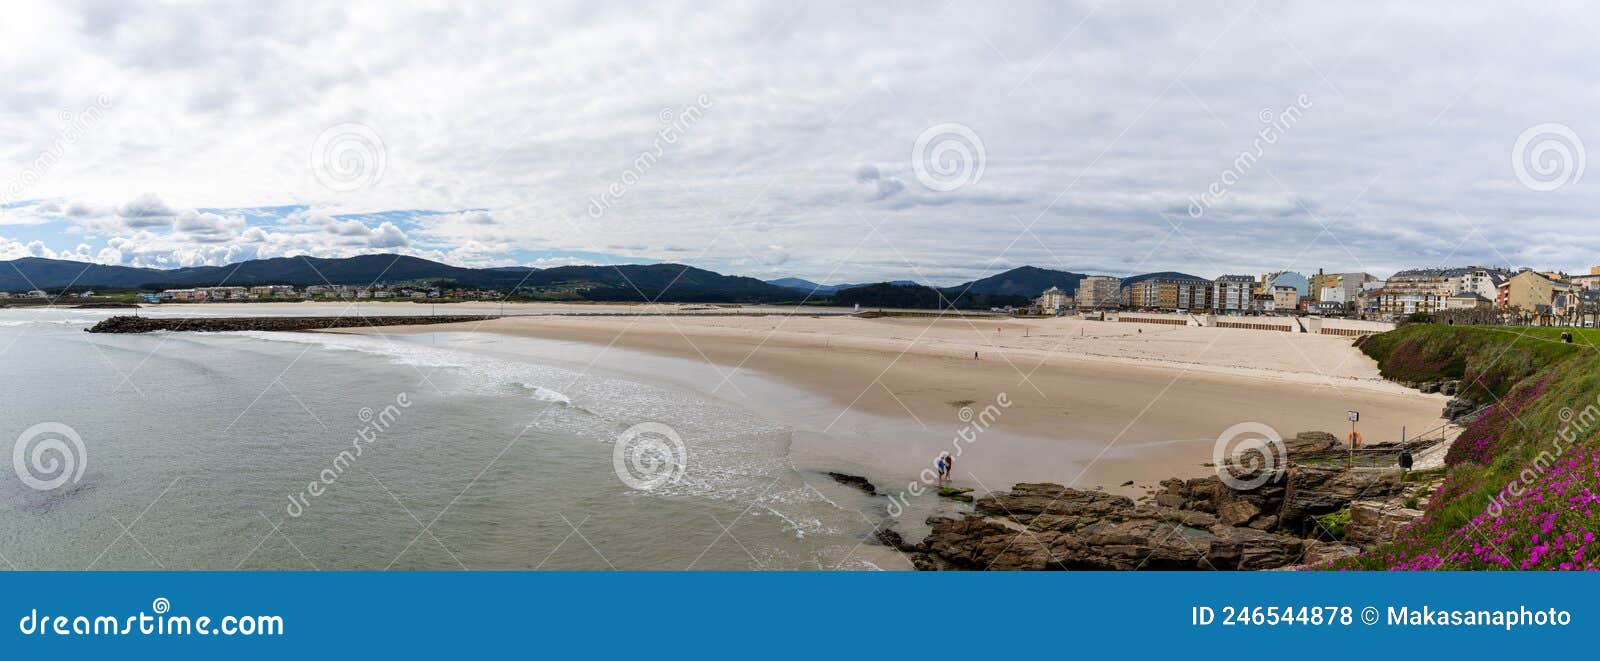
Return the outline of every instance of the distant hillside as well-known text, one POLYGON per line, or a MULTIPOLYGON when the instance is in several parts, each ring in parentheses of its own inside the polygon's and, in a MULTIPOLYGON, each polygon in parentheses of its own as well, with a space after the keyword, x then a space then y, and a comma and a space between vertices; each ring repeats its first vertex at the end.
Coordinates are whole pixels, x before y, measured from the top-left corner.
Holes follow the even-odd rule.
POLYGON ((193 267, 168 270, 99 265, 72 261, 26 258, 0 264, 0 291, 77 287, 158 289, 203 286, 279 284, 302 286, 324 284, 360 286, 421 280, 448 280, 462 286, 507 290, 516 287, 525 292, 548 288, 562 289, 575 299, 614 301, 755 302, 794 301, 804 297, 793 290, 746 277, 730 276, 676 264, 597 266, 570 266, 539 270, 528 267, 464 268, 409 256, 377 254, 343 258, 294 257, 253 260, 222 266, 193 267))
MULTIPOLYGON (((829 285, 820 284, 800 278, 791 277, 765 281, 769 284, 807 293, 826 294, 831 294, 843 289, 855 288, 878 283, 856 283, 829 285)), ((916 286, 918 283, 908 280, 888 281, 888 284, 916 286)))
POLYGON ((1031 298, 1036 297, 1051 287, 1058 287, 1070 295, 1077 291, 1079 282, 1087 275, 1078 273, 1045 269, 1029 266, 1017 268, 951 288, 956 291, 966 290, 974 294, 1026 296, 1031 298))
POLYGON ((1007 306, 1025 306, 1032 302, 1030 297, 1017 295, 999 295, 964 292, 959 288, 937 289, 920 285, 906 285, 887 283, 878 283, 857 287, 843 289, 835 293, 836 304, 848 306, 859 305, 864 308, 955 309, 984 309, 1007 306))
POLYGON ((1143 274, 1129 277, 1122 280, 1122 285, 1125 286, 1146 280, 1158 278, 1189 280, 1208 280, 1201 277, 1179 272, 1165 271, 1143 274))

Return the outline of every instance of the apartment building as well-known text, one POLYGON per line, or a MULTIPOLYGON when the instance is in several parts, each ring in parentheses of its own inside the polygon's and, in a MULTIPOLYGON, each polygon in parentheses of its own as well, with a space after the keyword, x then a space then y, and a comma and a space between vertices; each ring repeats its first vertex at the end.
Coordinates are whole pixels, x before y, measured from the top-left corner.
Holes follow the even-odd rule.
POLYGON ((1121 279, 1109 276, 1087 276, 1080 281, 1075 297, 1075 302, 1078 308, 1086 310, 1105 309, 1114 309, 1120 306, 1120 299, 1121 279))
POLYGON ((1211 309, 1213 282, 1201 279, 1171 278, 1149 278, 1124 287, 1122 297, 1126 306, 1133 309, 1170 310, 1184 309, 1194 311, 1211 309))
POLYGON ((1212 294, 1212 308, 1218 312, 1245 311, 1252 308, 1252 297, 1257 280, 1253 276, 1245 275, 1224 275, 1213 281, 1212 294))

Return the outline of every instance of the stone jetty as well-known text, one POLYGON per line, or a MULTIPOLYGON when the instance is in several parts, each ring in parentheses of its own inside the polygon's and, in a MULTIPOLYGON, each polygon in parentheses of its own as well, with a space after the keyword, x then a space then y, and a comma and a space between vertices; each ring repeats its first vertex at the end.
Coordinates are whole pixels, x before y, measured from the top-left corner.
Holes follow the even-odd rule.
POLYGON ((112 316, 87 329, 91 333, 142 333, 159 331, 212 332, 241 331, 311 331, 341 328, 439 324, 483 321, 500 317, 485 315, 400 316, 312 316, 204 317, 194 318, 129 316, 112 316))

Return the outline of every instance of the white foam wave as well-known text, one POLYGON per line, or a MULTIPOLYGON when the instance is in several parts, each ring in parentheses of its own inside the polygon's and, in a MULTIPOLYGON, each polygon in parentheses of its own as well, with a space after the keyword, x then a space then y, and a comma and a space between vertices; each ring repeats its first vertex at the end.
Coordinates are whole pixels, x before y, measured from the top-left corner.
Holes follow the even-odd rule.
POLYGON ((532 396, 535 400, 560 404, 570 406, 572 403, 570 398, 566 395, 560 392, 531 384, 524 383, 523 387, 533 390, 532 396))

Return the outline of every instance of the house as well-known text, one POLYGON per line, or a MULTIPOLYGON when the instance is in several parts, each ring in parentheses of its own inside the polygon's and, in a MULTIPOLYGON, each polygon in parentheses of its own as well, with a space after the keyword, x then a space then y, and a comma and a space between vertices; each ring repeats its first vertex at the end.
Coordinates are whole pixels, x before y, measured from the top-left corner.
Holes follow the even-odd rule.
POLYGON ((1432 313, 1444 308, 1447 298, 1459 292, 1468 291, 1490 299, 1497 297, 1499 286, 1511 276, 1508 270, 1490 267, 1471 266, 1450 268, 1410 269, 1397 273, 1384 284, 1385 293, 1379 300, 1379 312, 1396 317, 1417 313, 1432 313))
POLYGON ((1443 309, 1447 310, 1492 309, 1495 305, 1493 301, 1475 292, 1463 290, 1446 298, 1443 309))
POLYGON ((49 297, 47 293, 41 290, 32 290, 26 293, 26 298, 47 298, 49 297))
POLYGON ((160 294, 147 293, 143 294, 140 294, 140 300, 145 303, 158 304, 162 302, 162 298, 160 294))
POLYGON ((1567 283, 1586 290, 1600 290, 1600 266, 1590 267, 1590 274, 1572 276, 1566 279, 1567 283))

